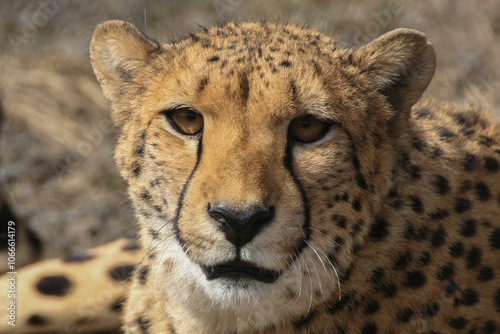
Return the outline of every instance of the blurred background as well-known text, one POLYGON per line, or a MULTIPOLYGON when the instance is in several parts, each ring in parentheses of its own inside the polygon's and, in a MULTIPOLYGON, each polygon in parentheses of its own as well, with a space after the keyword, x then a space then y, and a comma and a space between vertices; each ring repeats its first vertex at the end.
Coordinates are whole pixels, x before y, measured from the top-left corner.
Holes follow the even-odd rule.
POLYGON ((418 0, 336 0, 280 0, 274 1, 256 0, 80 1, 58 0, 23 1, 0 0, 0 108, 2 120, 0 132, 0 191, 3 216, 0 225, 3 229, 10 218, 32 231, 30 238, 50 246, 50 252, 33 252, 23 261, 28 262, 43 257, 70 253, 134 233, 134 217, 126 195, 125 185, 118 175, 112 157, 117 132, 109 118, 109 105, 102 95, 89 63, 88 45, 95 26, 104 20, 119 19, 130 21, 149 35, 165 42, 185 36, 188 32, 226 20, 283 20, 300 24, 305 22, 343 42, 346 47, 358 47, 386 32, 398 27, 410 27, 424 32, 435 46, 438 60, 436 73, 426 95, 456 103, 466 103, 500 114, 500 4, 498 0, 418 0))

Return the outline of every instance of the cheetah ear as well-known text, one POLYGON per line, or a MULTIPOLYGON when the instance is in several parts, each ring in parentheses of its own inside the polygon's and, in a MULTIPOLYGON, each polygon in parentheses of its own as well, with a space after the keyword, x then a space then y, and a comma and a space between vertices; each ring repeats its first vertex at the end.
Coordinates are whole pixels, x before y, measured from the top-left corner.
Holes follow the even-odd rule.
POLYGON ((388 101, 392 106, 396 114, 408 118, 411 106, 417 102, 433 77, 436 61, 434 49, 423 33, 409 29, 400 28, 392 31, 378 38, 355 52, 352 59, 354 63, 375 82, 379 91, 386 96, 388 101))
POLYGON ((107 98, 114 102, 120 97, 120 92, 125 85, 133 81, 135 76, 147 63, 148 58, 152 53, 161 49, 160 43, 152 40, 139 31, 136 27, 127 22, 116 20, 111 20, 98 25, 92 37, 90 45, 90 56, 92 67, 104 93, 107 98))

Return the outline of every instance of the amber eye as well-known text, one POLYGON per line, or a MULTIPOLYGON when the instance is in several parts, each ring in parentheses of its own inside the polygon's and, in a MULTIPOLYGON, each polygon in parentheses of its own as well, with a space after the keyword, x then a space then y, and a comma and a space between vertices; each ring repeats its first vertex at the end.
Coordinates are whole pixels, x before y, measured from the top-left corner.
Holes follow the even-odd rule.
POLYGON ((203 127, 204 122, 203 120, 203 116, 199 113, 190 109, 184 108, 168 111, 166 114, 168 120, 175 130, 182 134, 191 136, 200 133, 203 127))
POLYGON ((289 132, 293 140, 303 143, 308 143, 313 142, 322 138, 329 128, 330 128, 331 124, 320 120, 312 116, 302 116, 292 121, 290 125, 289 132))

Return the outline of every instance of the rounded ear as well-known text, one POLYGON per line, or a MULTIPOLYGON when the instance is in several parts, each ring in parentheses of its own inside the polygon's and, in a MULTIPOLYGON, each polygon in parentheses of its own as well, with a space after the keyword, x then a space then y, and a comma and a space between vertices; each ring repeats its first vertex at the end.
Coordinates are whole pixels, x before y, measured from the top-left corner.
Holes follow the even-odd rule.
POLYGON ((127 22, 116 20, 111 20, 98 25, 92 37, 90 45, 90 57, 92 66, 95 74, 100 84, 105 96, 113 102, 120 96, 120 92, 123 86, 132 81, 137 73, 146 65, 148 57, 153 53, 161 49, 160 43, 147 37, 134 26, 127 22))
POLYGON ((402 116, 409 117, 411 107, 421 96, 433 77, 436 61, 434 49, 423 33, 409 29, 400 28, 392 31, 378 38, 355 52, 352 59, 353 63, 361 69, 363 73, 367 74, 376 85, 379 91, 386 96, 388 102, 392 105, 394 113, 402 116))

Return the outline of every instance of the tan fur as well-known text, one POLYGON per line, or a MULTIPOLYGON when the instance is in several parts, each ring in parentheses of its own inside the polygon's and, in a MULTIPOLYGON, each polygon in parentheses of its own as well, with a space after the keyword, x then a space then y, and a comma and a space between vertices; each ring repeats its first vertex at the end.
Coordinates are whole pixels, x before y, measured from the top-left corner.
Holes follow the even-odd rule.
POLYGON ((0 276, 0 289, 4 292, 0 296, 0 303, 3 307, 0 314, 3 320, 0 324, 0 333, 43 333, 56 332, 81 333, 97 331, 116 330, 120 325, 120 313, 126 292, 130 286, 129 276, 132 270, 140 261, 143 257, 143 252, 138 246, 136 240, 122 238, 108 244, 91 249, 85 253, 61 259, 52 259, 24 267, 14 274, 8 273, 0 276), (9 317, 11 311, 7 309, 12 299, 7 293, 11 287, 9 279, 13 276, 15 280, 15 327, 7 323, 14 319, 9 317), (69 284, 61 288, 61 277, 66 278, 69 284), (38 287, 44 279, 42 291, 38 287), (52 292, 51 294, 41 292, 52 292))
POLYGON ((344 49, 329 38, 313 30, 282 24, 260 23, 229 24, 197 33, 179 43, 159 45, 125 22, 109 21, 98 26, 91 42, 91 61, 105 94, 113 102, 113 117, 122 130, 115 156, 137 212, 143 246, 149 255, 136 271, 148 274, 134 280, 127 304, 124 329, 128 333, 379 333, 452 332, 460 329, 493 333, 499 331, 500 293, 500 235, 499 178, 500 128, 485 113, 426 101, 415 104, 431 80, 436 63, 433 48, 422 33, 400 28, 357 50, 344 49), (240 211, 253 207, 276 208, 272 221, 239 250, 229 242, 208 209, 218 202, 240 211), (249 279, 207 279, 201 268, 239 259, 281 274, 273 284, 249 279), (289 135, 289 123, 306 114, 335 124, 323 138, 307 145, 294 142, 289 135), (164 111, 185 106, 202 114, 204 121, 203 133, 193 138, 179 134, 166 119, 164 111))

